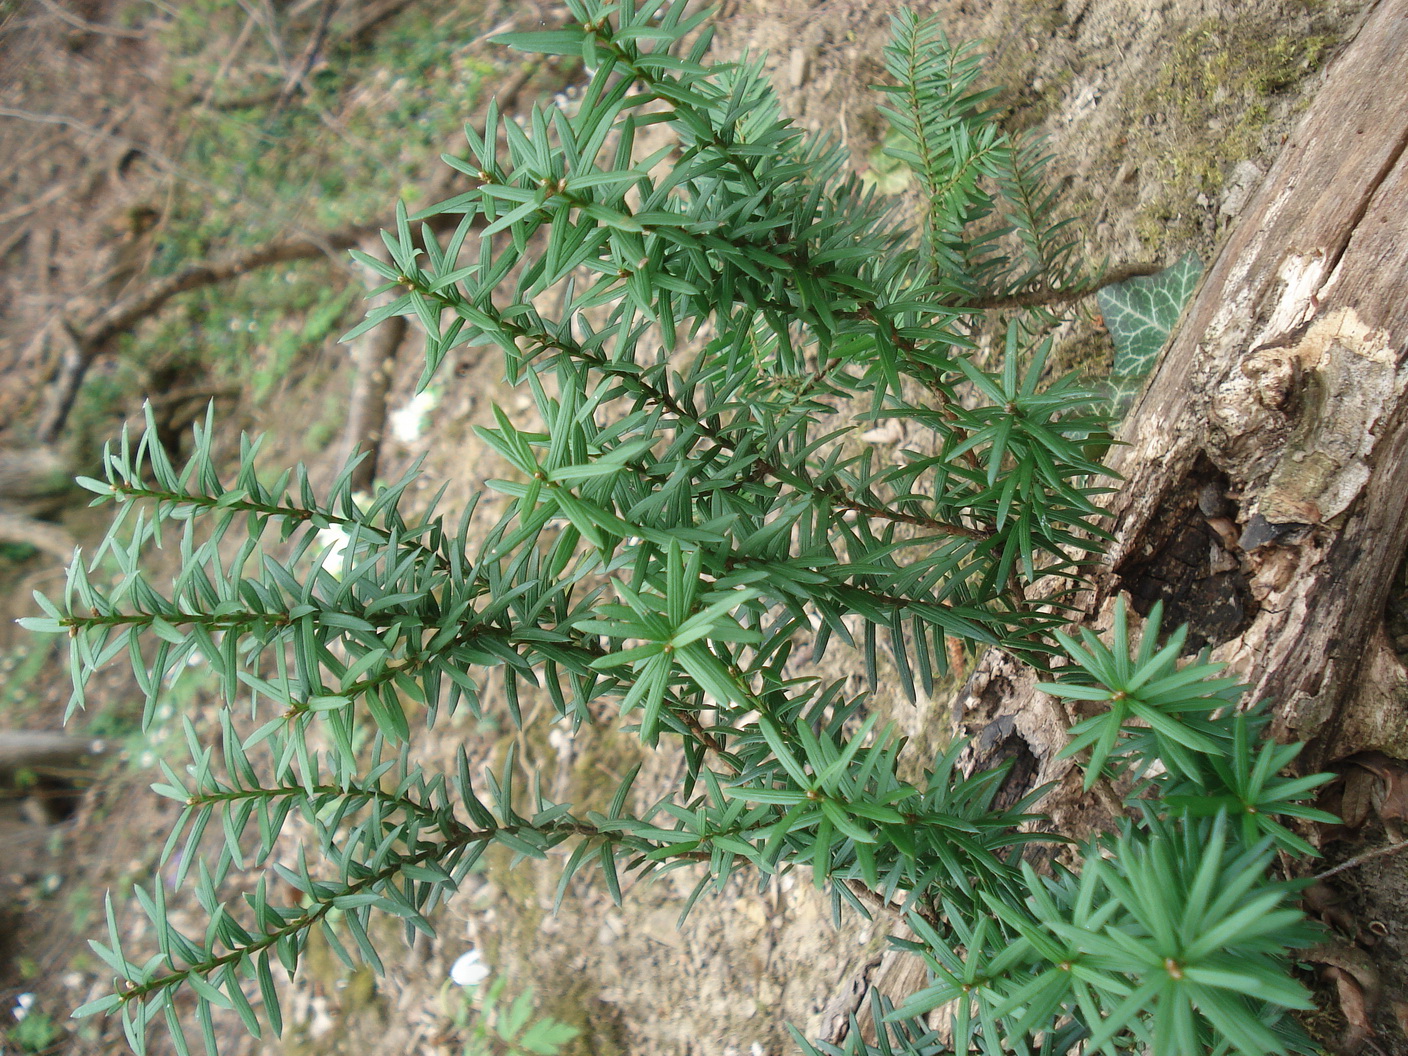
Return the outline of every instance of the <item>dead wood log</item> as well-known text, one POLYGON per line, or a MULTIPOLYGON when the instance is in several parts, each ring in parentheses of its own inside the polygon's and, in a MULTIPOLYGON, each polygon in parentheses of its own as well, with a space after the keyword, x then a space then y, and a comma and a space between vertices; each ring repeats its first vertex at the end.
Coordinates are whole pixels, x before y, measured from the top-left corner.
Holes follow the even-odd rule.
POLYGON ((1126 590, 1144 609, 1163 594, 1170 609, 1277 707, 1279 734, 1312 742, 1311 765, 1370 748, 1408 756, 1408 703, 1403 667, 1389 651, 1381 628, 1388 592, 1408 542, 1408 287, 1408 82, 1387 83, 1381 73, 1408 49, 1408 0, 1381 0, 1341 58, 1267 177, 1256 200, 1213 264, 1167 355, 1130 413, 1114 466, 1127 478, 1111 509, 1116 539, 1096 603, 1126 590), (1171 590, 1170 562, 1191 534, 1203 538, 1206 571, 1171 590), (1388 699, 1375 687, 1394 686, 1388 699))
MULTIPOLYGON (((1303 764, 1321 768, 1357 750, 1408 758, 1408 674, 1382 631, 1386 598, 1408 544, 1408 299, 1408 79, 1383 77, 1408 51, 1408 0, 1380 0, 1327 73, 1326 81, 1207 274, 1169 348, 1129 414, 1111 462, 1126 479, 1109 506, 1115 541, 1083 599, 1084 625, 1103 631, 1117 597, 1124 596, 1141 615, 1162 600, 1166 626, 1190 624, 1190 652, 1206 644, 1254 687, 1249 699, 1273 699, 1278 737, 1310 741, 1303 764)), ((1030 785, 1056 783, 1043 805, 1065 835, 1081 838, 1109 823, 1109 804, 1082 795, 1073 763, 1055 758, 1066 739, 1062 714, 1036 687, 1034 674, 993 650, 981 661, 953 707, 958 732, 973 737, 968 759, 1014 752, 1027 756, 1030 785)), ((871 983, 897 1000, 911 989, 882 967, 871 983)))
MULTIPOLYGON (((1401 292, 1408 284, 1408 84, 1385 85, 1382 65, 1408 46, 1408 0, 1382 0, 1341 56, 1246 213, 1209 269, 1170 346, 1126 419, 1111 465, 1126 479, 1109 506, 1114 541, 1085 600, 1086 624, 1099 630, 1122 593, 1142 615, 1163 600, 1167 625, 1190 624, 1189 650, 1207 645, 1277 706, 1279 735, 1312 741, 1312 766, 1361 749, 1408 756, 1408 702, 1403 667, 1384 640, 1382 621, 1388 590, 1408 543, 1408 314, 1401 292)), ((1001 653, 986 654, 955 707, 955 717, 968 734, 1017 735, 1038 761, 1032 784, 1065 778, 1070 762, 1053 760, 1064 739, 1058 715, 1033 688, 1035 678, 1001 653)), ((1049 805, 1073 824, 1084 803, 1057 795, 1049 805)))

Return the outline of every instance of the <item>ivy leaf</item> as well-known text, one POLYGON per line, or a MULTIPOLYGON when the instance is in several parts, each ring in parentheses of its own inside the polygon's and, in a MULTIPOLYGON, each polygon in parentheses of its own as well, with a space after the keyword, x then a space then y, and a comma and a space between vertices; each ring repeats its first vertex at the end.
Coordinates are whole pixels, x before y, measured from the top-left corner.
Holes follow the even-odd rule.
POLYGON ((1097 292, 1099 306, 1116 348, 1113 375, 1122 378, 1136 377, 1146 373, 1165 344, 1183 309, 1203 271, 1203 264, 1194 253, 1190 252, 1170 267, 1151 276, 1140 276, 1105 287, 1097 292))

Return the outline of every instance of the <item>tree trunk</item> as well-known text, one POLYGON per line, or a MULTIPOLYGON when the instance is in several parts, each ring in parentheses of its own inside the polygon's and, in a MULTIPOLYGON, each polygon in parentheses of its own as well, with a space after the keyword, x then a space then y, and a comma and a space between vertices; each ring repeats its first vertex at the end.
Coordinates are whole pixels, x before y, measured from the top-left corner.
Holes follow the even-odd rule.
POLYGON ((1116 539, 1097 601, 1125 589, 1144 609, 1158 596, 1253 684, 1255 696, 1276 701, 1279 734, 1311 742, 1314 766, 1368 748, 1408 756, 1408 701, 1402 672, 1382 630, 1385 603, 1408 540, 1408 367, 1408 215, 1408 79, 1383 77, 1408 53, 1408 1, 1384 0, 1368 18, 1264 182, 1263 191, 1214 262, 1169 351, 1129 416, 1115 467, 1128 478, 1112 507, 1116 539), (1369 669, 1394 674, 1395 694, 1364 693, 1369 669), (1198 558, 1206 571, 1187 578, 1183 554, 1198 558))
MULTIPOLYGON (((1408 81, 1381 76, 1408 50, 1408 0, 1384 0, 1342 56, 1246 213, 1210 268, 1169 347, 1125 421, 1111 464, 1125 479, 1109 508, 1115 538, 1085 599, 1086 624, 1100 631, 1120 593, 1142 614, 1162 599, 1166 625, 1190 624, 1189 651, 1208 646, 1277 706, 1279 735, 1312 742, 1308 761, 1317 766, 1367 748, 1408 757, 1408 704, 1403 669, 1383 631, 1384 606, 1408 541, 1408 346, 1408 212, 1408 81)), ((1064 778, 1071 764, 1053 757, 1063 738, 1060 712, 1032 688, 1035 678, 995 651, 983 659, 954 711, 983 751, 1017 734, 1039 761, 1032 783, 1064 778)))
MULTIPOLYGON (((1189 653, 1206 646, 1254 687, 1248 700, 1272 699, 1279 739, 1309 741, 1303 764, 1320 770, 1360 751, 1408 758, 1408 674, 1384 631, 1385 604, 1408 544, 1408 271, 1408 78, 1384 76, 1408 55, 1408 0, 1384 0, 1367 16, 1206 275, 1172 342, 1125 421, 1112 466, 1126 478, 1109 506, 1115 541, 1084 597, 1085 626, 1104 632, 1121 594, 1141 616, 1162 599, 1167 628, 1190 624, 1189 653)), ((1015 755, 1028 787, 1056 782, 1044 805, 1062 831, 1079 839, 1109 824, 1109 807, 1082 795, 1073 761, 1057 759, 1068 720, 1052 699, 1036 691, 1033 673, 994 650, 984 656, 953 708, 961 732, 971 737, 967 763, 978 767, 1015 755)), ((1408 941, 1391 934, 1375 955, 1387 992, 1408 992, 1390 963, 1402 964, 1408 941)), ((898 1001, 906 991, 903 958, 876 971, 871 983, 898 1001)))

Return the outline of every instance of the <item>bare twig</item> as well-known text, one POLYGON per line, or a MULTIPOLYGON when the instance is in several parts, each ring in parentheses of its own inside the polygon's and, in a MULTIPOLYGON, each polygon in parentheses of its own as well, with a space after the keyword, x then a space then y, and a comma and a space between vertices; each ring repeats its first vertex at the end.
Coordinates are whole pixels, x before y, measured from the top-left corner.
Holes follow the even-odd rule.
POLYGON ((295 92, 302 88, 309 73, 313 68, 326 41, 331 18, 337 7, 337 0, 323 0, 318 20, 305 49, 279 95, 274 107, 276 113, 287 104, 295 92))
POLYGON ((239 33, 226 50, 223 60, 200 98, 199 106, 211 106, 211 101, 217 88, 221 84, 249 39, 256 18, 251 13, 246 18, 239 33))
MULTIPOLYGON (((280 69, 286 77, 290 74, 290 66, 279 29, 277 16, 269 0, 258 0, 257 5, 258 17, 264 28, 267 41, 280 69)), ((241 6, 252 15, 256 13, 253 2, 238 0, 241 6)))
MULTIPOLYGON (((884 898, 857 879, 849 878, 843 881, 848 890, 867 906, 901 922, 905 920, 906 912, 903 905, 884 898)), ((931 909, 916 901, 913 911, 930 923, 936 926, 940 924, 939 918, 931 909)))
POLYGON ((1126 266, 1108 271, 1098 282, 1059 289, 1041 287, 1014 294, 981 298, 966 303, 949 306, 962 311, 999 310, 1046 306, 1075 303, 1094 294, 1105 287, 1126 281, 1131 278, 1156 274, 1163 269, 1162 265, 1141 263, 1126 266))
POLYGON ((355 45, 361 45, 375 28, 385 21, 413 4, 416 0, 383 0, 383 2, 371 4, 364 8, 360 19, 342 35, 343 39, 355 45))
POLYGON ((145 39, 146 34, 142 31, 132 30, 114 26, 90 22, 68 11, 52 0, 38 0, 44 8, 66 23, 85 32, 127 39, 145 39))
POLYGON ((1337 865, 1314 876, 1313 880, 1320 881, 1362 865, 1373 860, 1395 854, 1408 849, 1408 840, 1403 840, 1359 854, 1337 865))
POLYGON ((0 242, 0 260, 4 260, 14 248, 22 243, 33 234, 33 230, 26 226, 20 226, 7 238, 0 242))
POLYGON ((62 360, 47 407, 36 432, 41 442, 52 443, 58 438, 90 364, 109 342, 160 310, 172 298, 184 292, 219 284, 271 265, 309 259, 352 247, 381 229, 381 223, 355 225, 317 237, 307 237, 268 244, 223 261, 199 262, 154 282, 132 296, 119 301, 80 330, 65 320, 63 326, 71 345, 62 360))
POLYGON ((116 133, 62 114, 44 113, 15 108, 0 106, 0 116, 35 123, 67 127, 93 137, 109 139, 120 146, 142 153, 164 170, 172 175, 225 196, 223 191, 187 172, 159 151, 147 145, 116 133))
MULTIPOLYGON (((65 320, 62 327, 70 343, 62 359, 37 430, 40 442, 53 443, 63 428, 83 380, 93 361, 114 338, 131 330, 179 294, 229 281, 264 267, 336 254, 378 234, 384 224, 377 222, 350 225, 332 232, 316 233, 255 248, 223 261, 200 261, 155 282, 116 303, 80 328, 65 320)), ((519 70, 499 93, 501 107, 511 107, 531 75, 532 70, 519 70)), ((364 423, 384 422, 386 387, 365 394, 373 402, 359 417, 364 423)), ((458 174, 447 166, 445 172, 425 189, 430 202, 447 195, 458 174)), ((458 222, 458 216, 451 214, 431 220, 432 229, 458 222)), ((358 442, 372 442, 368 436, 358 442)))
POLYGON ((79 334, 79 340, 85 347, 97 347, 105 344, 120 333, 130 330, 136 323, 153 314, 173 297, 181 293, 218 284, 271 265, 311 259, 354 246, 364 238, 377 233, 384 224, 376 222, 354 225, 319 236, 310 236, 267 244, 237 255, 225 261, 196 263, 151 284, 131 298, 125 299, 106 311, 79 334))
POLYGON ((41 194, 27 202, 0 213, 0 224, 7 223, 24 217, 48 204, 60 196, 69 189, 70 184, 65 182, 59 182, 52 185, 41 194))

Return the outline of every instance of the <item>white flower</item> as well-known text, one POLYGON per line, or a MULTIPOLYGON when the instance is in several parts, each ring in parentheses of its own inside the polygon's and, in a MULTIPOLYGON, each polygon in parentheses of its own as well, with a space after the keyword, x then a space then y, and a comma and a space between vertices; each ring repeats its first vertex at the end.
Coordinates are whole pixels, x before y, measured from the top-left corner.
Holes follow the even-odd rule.
POLYGON ((402 443, 410 444, 420 439, 424 432, 427 419, 439 402, 438 396, 428 391, 422 391, 414 396, 404 408, 393 412, 389 415, 391 431, 394 437, 402 443))
POLYGON ((18 995, 16 999, 16 1004, 12 1011, 14 1018, 18 1021, 25 1019, 35 1000, 34 993, 26 992, 18 995))
POLYGON ((483 982, 490 974, 490 968, 482 962, 480 952, 476 949, 471 949, 456 960, 450 971, 451 982, 461 987, 469 987, 476 986, 483 982))
POLYGON ((335 577, 340 577, 344 569, 345 553, 351 538, 341 525, 332 525, 317 532, 316 546, 328 548, 322 558, 322 566, 335 577))

